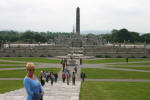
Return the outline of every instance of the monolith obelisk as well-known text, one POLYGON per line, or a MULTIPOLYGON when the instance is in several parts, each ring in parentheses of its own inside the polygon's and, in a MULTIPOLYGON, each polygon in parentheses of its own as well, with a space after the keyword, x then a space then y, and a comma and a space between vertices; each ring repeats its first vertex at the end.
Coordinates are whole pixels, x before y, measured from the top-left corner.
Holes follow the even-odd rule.
POLYGON ((81 8, 77 7, 76 12, 76 34, 79 38, 80 34, 80 9, 81 8))

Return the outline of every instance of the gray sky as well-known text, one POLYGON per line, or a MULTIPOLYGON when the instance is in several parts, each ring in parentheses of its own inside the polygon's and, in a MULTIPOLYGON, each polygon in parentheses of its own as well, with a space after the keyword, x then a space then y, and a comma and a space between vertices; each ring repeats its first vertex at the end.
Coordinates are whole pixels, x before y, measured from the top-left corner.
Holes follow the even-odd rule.
POLYGON ((126 28, 130 31, 142 32, 146 33, 150 32, 149 23, 150 25, 150 0, 0 0, 0 30, 12 30, 23 31, 27 30, 40 31, 48 31, 71 32, 73 29, 73 23, 75 26, 76 8, 78 6, 80 7, 81 23, 81 31, 88 30, 108 30, 126 28))

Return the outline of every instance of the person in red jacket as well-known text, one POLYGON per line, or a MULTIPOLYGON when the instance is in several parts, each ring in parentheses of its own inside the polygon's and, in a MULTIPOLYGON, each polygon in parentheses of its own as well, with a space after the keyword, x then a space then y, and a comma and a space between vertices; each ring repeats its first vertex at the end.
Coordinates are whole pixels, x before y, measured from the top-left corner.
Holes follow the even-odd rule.
POLYGON ((65 82, 66 76, 64 72, 62 72, 62 76, 63 84, 65 82))

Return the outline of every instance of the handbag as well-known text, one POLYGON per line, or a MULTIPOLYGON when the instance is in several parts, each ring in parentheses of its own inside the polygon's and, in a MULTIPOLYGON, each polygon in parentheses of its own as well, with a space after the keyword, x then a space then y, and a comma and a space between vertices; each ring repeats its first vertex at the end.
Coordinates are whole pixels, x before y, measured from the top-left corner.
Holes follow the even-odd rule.
POLYGON ((36 100, 43 100, 43 96, 39 93, 34 93, 33 98, 31 99, 36 100))

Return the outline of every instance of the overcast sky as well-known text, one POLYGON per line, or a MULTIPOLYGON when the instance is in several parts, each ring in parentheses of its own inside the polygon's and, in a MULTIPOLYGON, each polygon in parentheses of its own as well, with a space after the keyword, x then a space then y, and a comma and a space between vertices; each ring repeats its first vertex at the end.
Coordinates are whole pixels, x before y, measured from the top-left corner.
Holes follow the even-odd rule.
POLYGON ((133 31, 146 33, 150 32, 150 0, 0 0, 0 30, 12 30, 23 31, 27 30, 40 31, 71 32, 73 29, 73 23, 75 27, 76 11, 76 7, 78 6, 80 7, 81 23, 81 31, 88 30, 108 30, 126 28, 130 31, 133 31))

